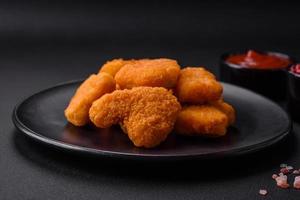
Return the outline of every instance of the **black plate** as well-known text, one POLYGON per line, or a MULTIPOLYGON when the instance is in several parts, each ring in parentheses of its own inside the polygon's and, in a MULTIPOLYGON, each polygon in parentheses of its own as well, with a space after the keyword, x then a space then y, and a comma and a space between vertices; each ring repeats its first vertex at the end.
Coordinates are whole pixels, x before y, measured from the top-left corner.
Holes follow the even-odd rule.
POLYGON ((16 107, 13 114, 13 120, 17 128, 30 137, 48 145, 54 146, 66 150, 80 152, 95 155, 129 159, 152 160, 178 160, 200 158, 211 158, 233 156, 249 153, 265 148, 283 139, 291 131, 291 123, 287 114, 278 105, 267 99, 248 90, 235 86, 224 83, 224 98, 235 107, 237 114, 237 120, 235 125, 229 128, 228 134, 224 137, 215 139, 211 139, 179 136, 173 133, 168 137, 166 141, 159 146, 153 149, 135 148, 118 126, 107 129, 97 129, 92 126, 81 127, 76 127, 68 123, 65 118, 63 112, 75 90, 79 86, 80 81, 65 83, 42 91, 28 98, 18 105, 16 107))

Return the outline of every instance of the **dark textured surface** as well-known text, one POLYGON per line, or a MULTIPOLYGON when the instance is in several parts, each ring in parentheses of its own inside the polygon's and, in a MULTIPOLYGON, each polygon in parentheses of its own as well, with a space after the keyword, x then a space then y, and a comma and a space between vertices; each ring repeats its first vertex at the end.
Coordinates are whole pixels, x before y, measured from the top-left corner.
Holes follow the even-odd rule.
POLYGON ((247 48, 255 48, 283 52, 299 58, 300 34, 299 20, 300 16, 300 5, 293 3, 261 3, 261 1, 243 1, 239 3, 210 1, 208 3, 194 4, 190 2, 174 3, 123 3, 119 5, 115 2, 97 4, 92 2, 88 4, 65 2, 61 3, 55 2, 46 2, 39 3, 0 3, 0 14, 0 103, 0 199, 166 199, 288 199, 295 200, 299 198, 299 191, 292 189, 285 190, 277 188, 270 175, 277 171, 280 163, 286 163, 300 167, 300 125, 295 123, 293 134, 284 142, 272 148, 256 154, 236 159, 221 160, 217 162, 207 162, 149 166, 143 163, 135 163, 113 162, 109 160, 94 160, 70 154, 64 154, 58 150, 49 149, 24 137, 15 130, 11 120, 12 108, 25 97, 33 93, 61 82, 85 77, 90 73, 97 71, 100 64, 106 60, 115 57, 169 57, 178 59, 182 65, 204 65, 217 73, 218 58, 222 53, 247 48), (271 193, 265 197, 258 196, 258 189, 264 187, 271 193))

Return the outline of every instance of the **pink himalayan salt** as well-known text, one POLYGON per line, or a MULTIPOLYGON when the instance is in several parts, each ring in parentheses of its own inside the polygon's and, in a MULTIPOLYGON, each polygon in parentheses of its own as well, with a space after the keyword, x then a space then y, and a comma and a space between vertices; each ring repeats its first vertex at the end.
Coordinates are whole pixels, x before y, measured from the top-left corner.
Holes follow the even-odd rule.
POLYGON ((284 188, 284 189, 289 187, 289 184, 287 182, 287 176, 286 175, 283 175, 279 176, 275 179, 278 187, 283 188, 284 188))
POLYGON ((296 176, 293 184, 294 188, 299 189, 300 189, 300 176, 296 176))
POLYGON ((287 167, 287 164, 283 163, 281 165, 280 163, 280 168, 284 168, 287 167))
POLYGON ((284 174, 288 174, 289 173, 289 169, 287 168, 282 168, 281 167, 280 172, 284 174))
POLYGON ((300 174, 300 171, 299 170, 295 170, 294 169, 293 174, 300 174))
POLYGON ((272 177, 272 179, 275 179, 279 176, 277 174, 273 174, 272 177))
POLYGON ((267 195, 268 191, 267 193, 267 190, 263 189, 260 189, 259 192, 259 194, 264 196, 267 195))

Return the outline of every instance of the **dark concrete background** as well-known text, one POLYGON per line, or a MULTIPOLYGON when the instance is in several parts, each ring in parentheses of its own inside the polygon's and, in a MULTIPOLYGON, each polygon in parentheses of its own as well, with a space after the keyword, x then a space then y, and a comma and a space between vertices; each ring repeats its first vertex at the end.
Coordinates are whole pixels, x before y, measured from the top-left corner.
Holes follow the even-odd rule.
POLYGON ((61 82, 85 77, 89 74, 95 72, 104 61, 117 57, 130 58, 155 57, 168 57, 177 59, 182 66, 193 65, 203 65, 218 75, 218 58, 224 52, 250 48, 283 52, 300 58, 300 4, 291 2, 232 1, 220 2, 212 0, 199 3, 188 1, 175 2, 169 1, 162 2, 154 1, 148 2, 134 1, 119 3, 115 1, 88 1, 56 1, 28 2, 14 1, 0 2, 0 158, 0 199, 174 199, 297 199, 300 192, 293 189, 285 190, 277 189, 271 175, 278 170, 280 162, 300 167, 300 126, 295 122, 293 134, 280 144, 265 151, 241 158, 169 165, 159 165, 120 163, 97 159, 92 160, 50 149, 29 140, 14 128, 11 119, 13 107, 25 97, 33 93, 61 82), (264 198, 257 194, 260 187, 268 188, 270 194, 264 198))

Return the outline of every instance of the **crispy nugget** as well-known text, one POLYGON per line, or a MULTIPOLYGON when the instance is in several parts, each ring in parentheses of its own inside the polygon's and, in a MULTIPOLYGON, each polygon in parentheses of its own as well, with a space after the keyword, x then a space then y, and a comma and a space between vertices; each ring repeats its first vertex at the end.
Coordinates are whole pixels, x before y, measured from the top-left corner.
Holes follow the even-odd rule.
POLYGON ((220 100, 213 102, 208 103, 221 111, 227 115, 228 119, 228 121, 229 125, 230 125, 234 124, 236 117, 235 111, 233 107, 229 104, 225 102, 221 99, 220 100))
POLYGON ((180 111, 181 107, 175 96, 173 96, 171 92, 164 88, 158 87, 136 87, 132 89, 117 90, 110 94, 106 94, 94 102, 89 112, 91 121, 98 127, 105 128, 115 124, 121 123, 124 132, 127 132, 128 136, 135 146, 150 148, 158 145, 167 138, 173 127, 177 117, 178 112, 180 111))
POLYGON ((104 72, 108 73, 109 74, 114 77, 115 77, 115 75, 124 65, 135 62, 135 60, 129 60, 117 59, 113 59, 115 60, 108 61, 102 66, 99 72, 99 73, 104 72))
POLYGON ((227 115, 221 111, 217 108, 211 105, 201 105, 197 106, 187 106, 183 108, 179 114, 175 126, 175 132, 179 134, 186 135, 196 135, 213 137, 217 137, 225 135, 228 124, 229 124, 227 115))
POLYGON ((222 85, 218 82, 213 74, 201 67, 188 67, 181 70, 179 78, 177 84, 176 89, 176 93, 179 100, 182 104, 183 103, 202 104, 220 99, 223 90, 222 85))
POLYGON ((116 83, 120 86, 121 89, 130 89, 134 87, 143 86, 158 87, 171 88, 175 87, 180 71, 180 67, 176 60, 166 59, 165 57, 160 59, 148 59, 136 60, 135 62, 129 63, 124 66, 119 70, 115 76, 116 83))
POLYGON ((93 102, 94 101, 106 93, 111 92, 115 90, 115 82, 112 76, 106 73, 100 73, 96 75, 94 73, 80 85, 65 111, 65 115, 68 121, 73 124, 77 126, 81 126, 86 125, 89 121, 89 110, 93 102))

